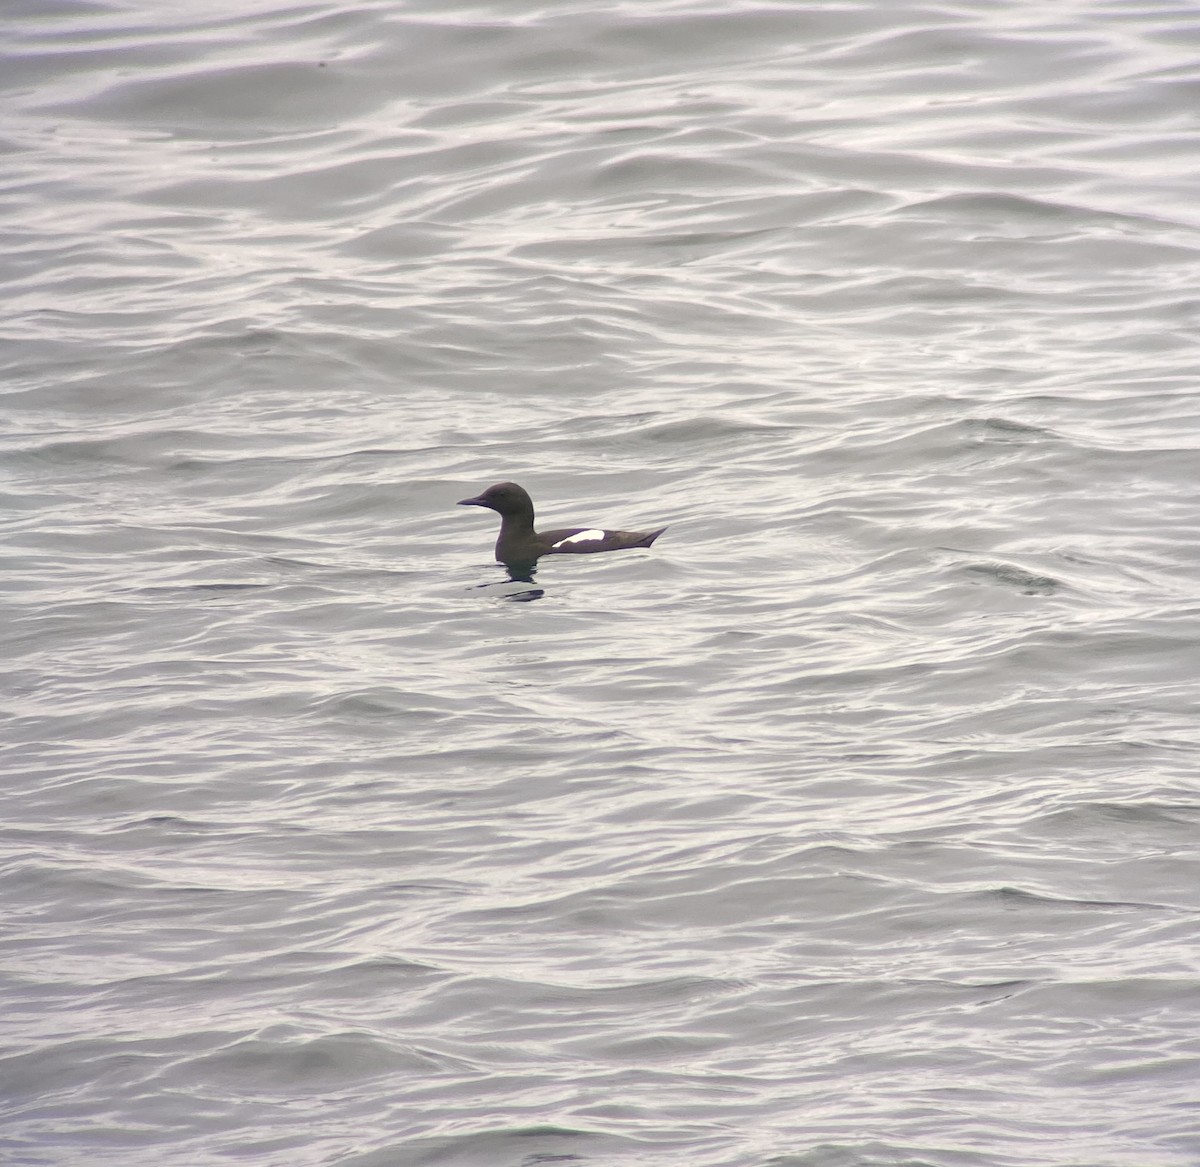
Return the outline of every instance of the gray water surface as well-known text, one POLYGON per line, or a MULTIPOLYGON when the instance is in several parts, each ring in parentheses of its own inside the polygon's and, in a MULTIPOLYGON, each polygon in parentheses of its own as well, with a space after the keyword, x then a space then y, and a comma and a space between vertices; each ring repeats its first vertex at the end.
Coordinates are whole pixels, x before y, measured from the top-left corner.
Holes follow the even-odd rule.
POLYGON ((20 1167, 526 1167, 554 1163, 707 1167, 1193 1167, 1200 1162, 1200 343, 1200 23, 1190 2, 708 3, 703 0, 163 4, 28 0, 11 7, 1 59, 3 243, 4 798, 0 810, 3 1158, 20 1167), (671 526, 651 551, 548 558, 524 581, 491 562, 496 516, 453 504, 502 478, 527 486, 546 525, 671 526))

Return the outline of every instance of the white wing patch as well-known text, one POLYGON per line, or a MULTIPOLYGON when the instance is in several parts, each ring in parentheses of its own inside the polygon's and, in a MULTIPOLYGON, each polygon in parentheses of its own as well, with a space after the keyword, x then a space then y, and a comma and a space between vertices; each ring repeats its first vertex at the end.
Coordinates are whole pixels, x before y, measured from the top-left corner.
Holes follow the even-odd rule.
POLYGON ((605 531, 597 529, 588 529, 567 537, 553 544, 552 548, 559 548, 565 545, 589 541, 595 541, 602 540, 605 536, 605 531))

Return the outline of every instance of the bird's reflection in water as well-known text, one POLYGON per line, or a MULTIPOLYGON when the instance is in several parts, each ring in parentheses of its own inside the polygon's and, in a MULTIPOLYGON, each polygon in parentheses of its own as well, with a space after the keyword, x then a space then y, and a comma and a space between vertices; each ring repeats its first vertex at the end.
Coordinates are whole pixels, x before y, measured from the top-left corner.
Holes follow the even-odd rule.
POLYGON ((535 584, 535 563, 508 563, 503 565, 507 578, 503 581, 490 581, 474 585, 478 589, 486 589, 490 593, 510 602, 529 602, 542 598, 545 594, 545 590, 536 586, 526 586, 535 584))

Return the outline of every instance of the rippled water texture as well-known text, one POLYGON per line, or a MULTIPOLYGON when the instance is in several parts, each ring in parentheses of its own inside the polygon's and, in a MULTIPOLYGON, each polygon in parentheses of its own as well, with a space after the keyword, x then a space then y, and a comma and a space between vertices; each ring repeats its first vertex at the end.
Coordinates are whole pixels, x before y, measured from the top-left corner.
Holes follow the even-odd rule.
POLYGON ((1 1159, 19 1167, 525 1167, 553 1163, 739 1167, 1194 1167, 1200 1160, 1198 373, 1200 23, 1193 1, 717 3, 704 0, 166 4, 14 0, 1 59, 4 225, 3 690, 1 1159), (528 487, 547 526, 671 527, 651 550, 548 558, 524 580, 491 562, 495 515, 454 503, 503 478, 528 487))

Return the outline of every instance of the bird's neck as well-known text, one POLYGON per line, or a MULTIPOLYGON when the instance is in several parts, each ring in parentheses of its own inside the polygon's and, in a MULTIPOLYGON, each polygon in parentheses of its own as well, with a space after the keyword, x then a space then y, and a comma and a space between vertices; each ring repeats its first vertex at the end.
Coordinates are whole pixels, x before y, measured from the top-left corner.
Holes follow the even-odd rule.
POLYGON ((507 535, 526 535, 534 533, 534 511, 532 505, 527 508, 509 512, 501 515, 501 533, 507 535))

